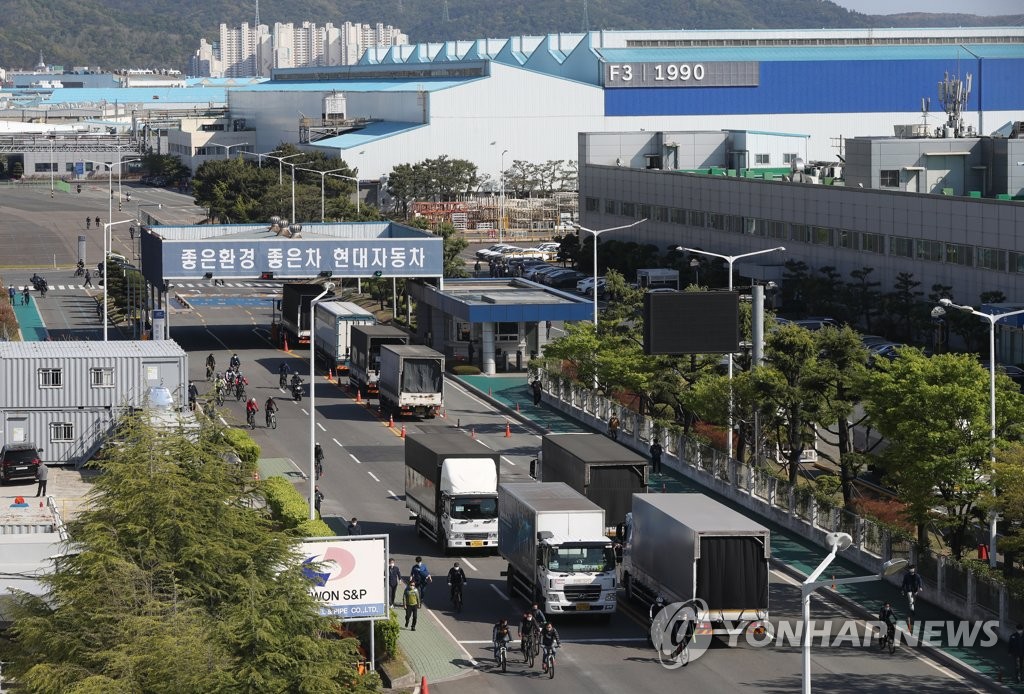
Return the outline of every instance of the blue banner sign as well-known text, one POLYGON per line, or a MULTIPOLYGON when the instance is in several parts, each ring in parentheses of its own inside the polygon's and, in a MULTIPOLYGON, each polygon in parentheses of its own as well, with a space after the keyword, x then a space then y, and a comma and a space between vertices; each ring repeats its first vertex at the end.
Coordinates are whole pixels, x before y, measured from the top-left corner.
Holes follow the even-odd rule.
POLYGON ((379 272, 383 277, 441 277, 443 272, 443 239, 436 237, 350 240, 309 240, 299 239, 162 241, 162 276, 166 279, 199 278, 210 272, 217 278, 252 277, 264 272, 273 272, 279 278, 315 276, 324 271, 330 271, 334 276, 351 277, 370 277, 379 272))

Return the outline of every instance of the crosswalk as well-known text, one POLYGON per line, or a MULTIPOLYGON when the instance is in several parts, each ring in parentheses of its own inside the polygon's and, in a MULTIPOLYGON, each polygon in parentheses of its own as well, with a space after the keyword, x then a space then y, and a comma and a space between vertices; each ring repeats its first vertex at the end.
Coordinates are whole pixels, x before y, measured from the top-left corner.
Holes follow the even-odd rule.
MULTIPOLYGON (((268 290, 281 290, 283 283, 251 282, 220 282, 215 287, 232 288, 258 288, 268 290)), ((52 284, 47 288, 52 291, 81 291, 90 289, 101 290, 103 286, 95 282, 90 287, 82 284, 52 284)), ((202 282, 198 283, 173 283, 174 289, 208 289, 215 286, 209 282, 202 282)), ((22 292, 26 287, 15 285, 18 292, 22 292)))

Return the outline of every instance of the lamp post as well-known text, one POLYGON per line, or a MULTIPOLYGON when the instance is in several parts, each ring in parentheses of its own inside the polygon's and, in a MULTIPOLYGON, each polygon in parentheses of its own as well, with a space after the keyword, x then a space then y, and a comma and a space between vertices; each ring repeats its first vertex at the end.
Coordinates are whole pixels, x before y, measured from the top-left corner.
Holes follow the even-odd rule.
MULTIPOLYGON (((347 167, 328 171, 321 171, 299 167, 298 170, 319 174, 321 178, 321 223, 325 222, 325 179, 326 175, 335 173, 338 171, 346 170, 347 167)), ((357 200, 358 198, 358 190, 357 192, 357 200)))
POLYGON ((598 235, 606 232, 626 229, 634 227, 646 221, 645 217, 630 224, 597 230, 587 228, 577 223, 573 223, 573 226, 579 230, 588 232, 593 235, 593 275, 594 279, 593 292, 593 321, 595 328, 595 332, 598 322, 598 300, 597 281, 598 277, 597 254, 598 235))
MULTIPOLYGON (((309 351, 310 355, 310 369, 309 373, 310 385, 309 397, 310 401, 309 442, 309 477, 310 481, 309 494, 309 517, 311 521, 316 518, 315 496, 316 492, 315 445, 316 382, 315 377, 315 330, 310 330, 309 351)), ((335 285, 327 281, 322 292, 310 301, 310 321, 315 315, 315 309, 317 304, 334 289, 335 285)))
MULTIPOLYGON (((505 199, 506 201, 505 184, 504 155, 509 151, 506 149, 501 152, 500 159, 500 181, 501 195, 498 225, 499 239, 499 243, 503 243, 503 235, 505 211, 505 199)), ((596 302, 596 287, 595 289, 595 304, 596 302)), ((596 324, 596 312, 595 314, 595 326, 596 324)), ((595 247, 596 245, 596 235, 595 237, 595 247)))
POLYGON ((107 240, 110 228, 117 225, 138 221, 134 218, 112 222, 104 223, 103 234, 104 245, 103 276, 103 342, 108 341, 108 297, 109 275, 107 271, 107 262, 109 251, 107 240))
POLYGON ((357 177, 347 176, 335 173, 329 173, 330 176, 350 180, 355 183, 355 192, 357 213, 357 217, 361 216, 360 209, 359 180, 357 177))
POLYGON ((230 149, 235 147, 246 146, 250 144, 246 142, 226 145, 212 142, 207 142, 205 146, 209 146, 220 147, 225 149, 225 159, 230 159, 230 149))
MULTIPOLYGON (((762 254, 785 251, 785 247, 780 246, 772 248, 731 256, 685 247, 677 247, 677 250, 703 255, 715 257, 725 260, 728 265, 728 291, 733 291, 733 264, 737 260, 762 254)), ((733 371, 733 355, 729 354, 728 371, 729 392, 727 446, 727 456, 731 459, 733 455, 733 393, 732 389, 733 371)))
POLYGON ((242 156, 248 155, 257 157, 258 163, 258 167, 262 169, 262 158, 266 157, 273 158, 271 155, 277 154, 278 150, 273 150, 268 152, 262 153, 256 153, 242 150, 242 156))
POLYGON ((909 562, 905 559, 891 559, 885 562, 878 574, 821 581, 816 581, 822 573, 834 560, 838 552, 846 549, 852 545, 852 537, 846 533, 828 533, 825 538, 830 547, 830 552, 814 571, 806 578, 801 587, 802 622, 802 694, 811 694, 810 661, 810 596, 820 587, 878 581, 903 569, 909 562))
MULTIPOLYGON (((1004 318, 1024 314, 1024 309, 996 314, 990 314, 979 311, 970 306, 956 304, 947 298, 939 299, 940 306, 946 308, 953 308, 986 320, 989 324, 989 361, 990 379, 989 388, 990 410, 990 462, 995 462, 996 438, 996 387, 995 326, 998 321, 1004 318)), ((994 510, 990 516, 989 553, 989 564, 993 569, 998 566, 996 551, 998 515, 994 510)))
POLYGON ((694 273, 695 277, 695 285, 699 287, 699 275, 700 261, 696 258, 691 258, 689 265, 694 273))
MULTIPOLYGON (((260 155, 260 162, 263 156, 264 157, 275 159, 279 161, 279 185, 283 185, 283 166, 284 160, 294 157, 304 155, 306 152, 300 152, 289 155, 283 157, 271 156, 271 154, 266 154, 260 155)), ((294 212, 292 216, 294 217, 294 212)))

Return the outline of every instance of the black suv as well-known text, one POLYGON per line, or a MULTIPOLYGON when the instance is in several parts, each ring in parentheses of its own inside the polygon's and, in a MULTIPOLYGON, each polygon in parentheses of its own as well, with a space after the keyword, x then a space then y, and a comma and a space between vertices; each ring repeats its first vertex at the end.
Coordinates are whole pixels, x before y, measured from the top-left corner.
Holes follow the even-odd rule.
POLYGON ((35 479, 40 462, 37 449, 33 444, 27 443, 23 444, 9 444, 0 451, 0 484, 5 484, 14 479, 35 479))

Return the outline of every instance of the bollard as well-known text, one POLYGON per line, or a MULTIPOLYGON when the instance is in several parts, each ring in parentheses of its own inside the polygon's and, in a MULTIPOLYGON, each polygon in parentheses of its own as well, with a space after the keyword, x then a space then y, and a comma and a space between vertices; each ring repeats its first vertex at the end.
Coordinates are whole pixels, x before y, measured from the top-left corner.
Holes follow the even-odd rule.
POLYGON ((461 418, 457 418, 457 428, 461 428, 461 418))
POLYGON ((488 387, 488 395, 489 397, 492 396, 491 387, 488 387))
POLYGON ((406 427, 404 424, 401 426, 400 437, 404 439, 406 436, 406 427))
POLYGON ((471 438, 474 439, 476 438, 475 431, 475 427, 471 429, 471 438))

